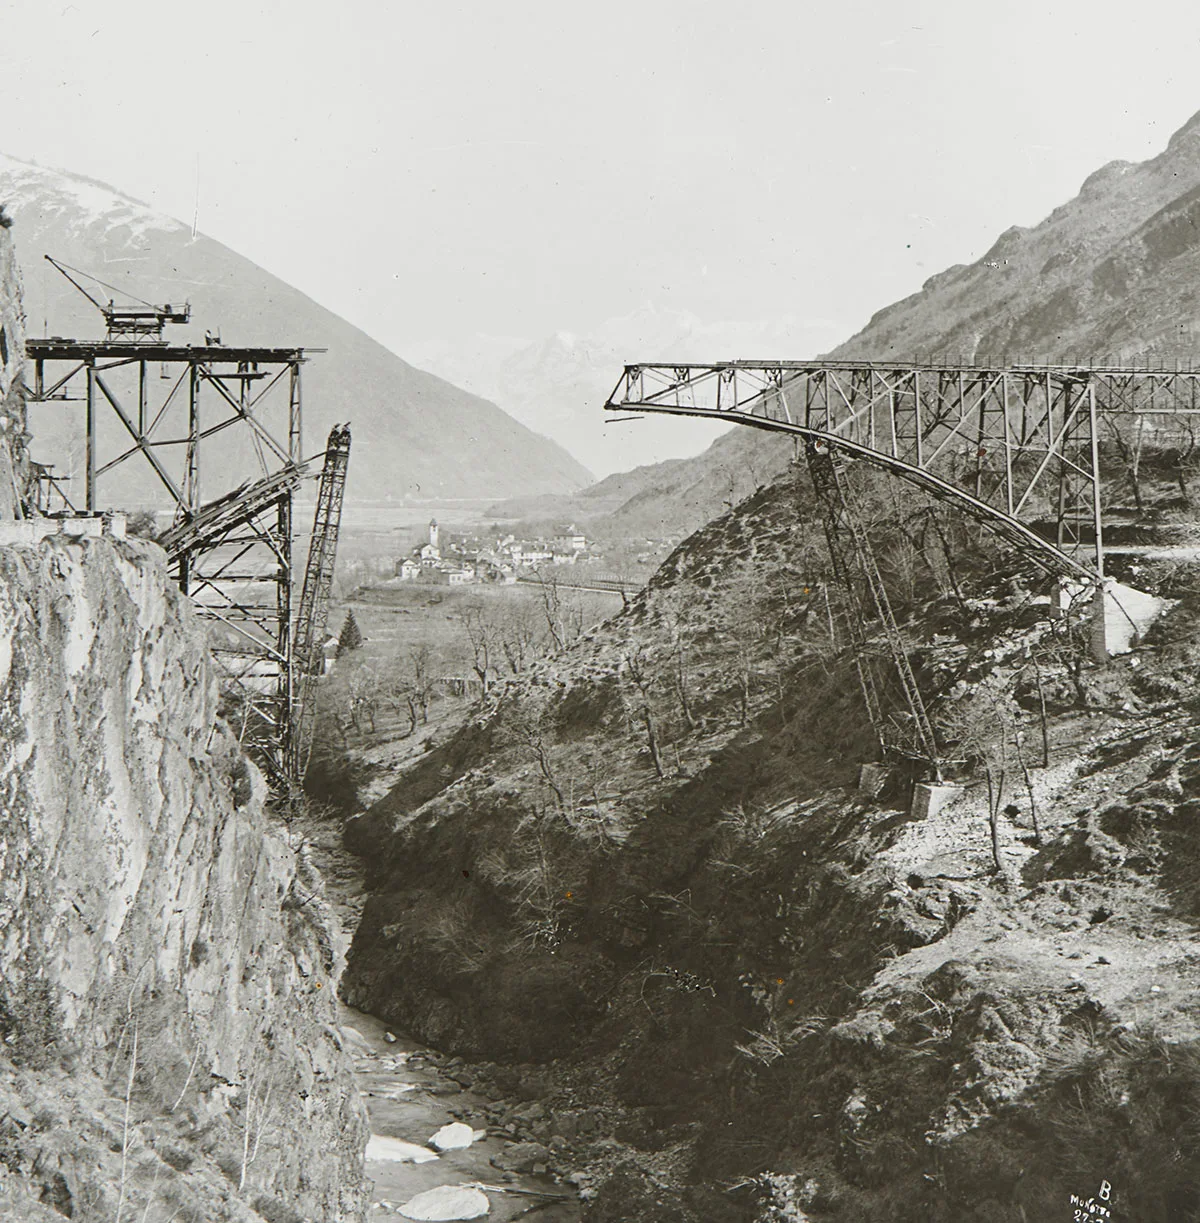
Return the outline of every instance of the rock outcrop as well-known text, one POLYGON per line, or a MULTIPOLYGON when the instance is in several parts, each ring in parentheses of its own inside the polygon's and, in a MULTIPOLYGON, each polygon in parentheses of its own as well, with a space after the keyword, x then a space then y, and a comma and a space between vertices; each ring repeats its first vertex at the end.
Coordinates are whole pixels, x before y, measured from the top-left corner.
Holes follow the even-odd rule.
POLYGON ((25 337, 19 268, 10 234, 7 216, 0 207, 0 518, 15 517, 19 483, 27 479, 27 465, 23 376, 25 337))
POLYGON ((105 539, 70 542, 59 536, 38 546, 0 548, 0 1219, 191 1219, 352 1220, 362 1216, 363 1113, 337 1036, 333 996, 340 958, 315 871, 268 826, 262 780, 217 715, 217 690, 200 627, 167 576, 163 553, 153 544, 105 539))

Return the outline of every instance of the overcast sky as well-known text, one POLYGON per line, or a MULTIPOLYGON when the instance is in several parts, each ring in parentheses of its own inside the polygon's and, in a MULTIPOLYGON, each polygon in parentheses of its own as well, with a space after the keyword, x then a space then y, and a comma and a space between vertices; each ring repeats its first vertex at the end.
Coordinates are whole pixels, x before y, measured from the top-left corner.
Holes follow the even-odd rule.
POLYGON ((199 226, 401 351, 407 341, 485 332, 537 337, 560 328, 582 331, 647 301, 692 310, 706 320, 794 315, 835 319, 848 333, 947 264, 977 259, 1009 224, 1035 224, 1105 161, 1150 157, 1200 105, 1200 6, 1190 3, 1023 0, 848 0, 838 3, 669 0, 439 2, 206 0, 202 3, 0 0, 0 150, 102 179, 188 222, 198 202, 199 226))

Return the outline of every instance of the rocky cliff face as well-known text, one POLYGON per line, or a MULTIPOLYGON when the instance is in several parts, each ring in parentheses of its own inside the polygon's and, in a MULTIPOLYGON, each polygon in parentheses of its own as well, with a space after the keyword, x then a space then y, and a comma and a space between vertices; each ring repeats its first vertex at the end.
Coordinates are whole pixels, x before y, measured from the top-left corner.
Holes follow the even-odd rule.
POLYGON ((362 1214, 363 1114, 333 1027, 338 954, 315 872, 266 824, 261 780, 216 715, 217 693, 201 634, 154 545, 105 539, 69 543, 58 537, 40 546, 0 548, 0 1219, 190 1219, 351 1220, 362 1214))
POLYGON ((0 224, 0 517, 13 517, 17 498, 16 485, 25 447, 25 407, 22 393, 25 338, 19 270, 8 226, 0 224), (14 463, 14 451, 19 453, 14 463))

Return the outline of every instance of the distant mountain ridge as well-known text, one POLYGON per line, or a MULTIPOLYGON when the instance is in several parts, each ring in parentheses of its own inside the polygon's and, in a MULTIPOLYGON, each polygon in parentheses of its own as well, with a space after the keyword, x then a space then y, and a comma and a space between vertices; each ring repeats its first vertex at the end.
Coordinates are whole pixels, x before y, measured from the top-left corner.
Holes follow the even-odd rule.
POLYGON ((646 418, 634 424, 608 421, 602 408, 625 363, 640 359, 689 361, 710 359, 715 351, 723 356, 755 357, 783 353, 811 357, 839 340, 847 331, 834 322, 786 316, 780 319, 703 322, 692 313, 645 303, 627 315, 606 320, 585 334, 562 329, 531 343, 515 337, 478 335, 465 341, 418 344, 409 349, 415 363, 497 402, 528 426, 557 440, 599 473, 624 471, 633 463, 650 463, 694 454, 725 430, 703 422, 646 418))
POLYGON ((96 311, 40 258, 44 252, 88 271, 135 296, 156 301, 191 299, 193 323, 170 331, 177 342, 201 344, 208 328, 228 343, 326 348, 304 367, 305 449, 319 450, 332 423, 352 421, 355 441, 347 496, 352 499, 510 496, 519 493, 570 493, 591 481, 590 472, 554 442, 526 428, 488 401, 410 365, 358 329, 297 290, 216 241, 106 185, 67 172, 44 169, 0 154, 0 197, 14 221, 13 234, 22 263, 29 335, 41 335, 44 319, 53 333, 81 338, 103 335, 103 323, 96 311))
MULTIPOLYGON (((878 311, 863 329, 825 355, 831 358, 886 361, 936 358, 961 361, 1200 362, 1200 114, 1196 114, 1173 135, 1163 153, 1142 163, 1111 162, 1086 178, 1077 195, 1036 226, 1006 230, 978 262, 950 267, 928 279, 920 291, 878 311)), ((625 497, 613 520, 655 526, 662 532, 692 528, 723 510, 736 483, 746 490, 783 469, 794 451, 788 439, 735 427, 694 460, 643 467, 600 481, 576 500, 579 505, 606 503, 618 492, 625 497)), ((712 350, 706 358, 719 361, 733 354, 712 350)), ((793 358, 794 350, 757 355, 793 358)))

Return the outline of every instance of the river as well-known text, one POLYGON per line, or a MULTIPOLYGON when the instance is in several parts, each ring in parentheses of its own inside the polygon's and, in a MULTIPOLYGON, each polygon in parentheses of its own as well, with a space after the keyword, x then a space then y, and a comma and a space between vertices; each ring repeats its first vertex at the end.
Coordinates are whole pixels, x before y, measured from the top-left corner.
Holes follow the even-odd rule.
MULTIPOLYGON (((372 1138, 367 1151, 366 1174, 374 1183, 369 1220, 484 1218, 499 1223, 528 1217, 536 1223, 578 1223, 581 1204, 573 1187, 542 1175, 498 1169, 490 1162, 512 1148, 511 1136, 488 1122, 488 1110, 495 1118, 498 1102, 464 1088, 442 1068, 441 1055, 390 1029, 383 1021, 339 1003, 339 1017, 346 1051, 352 1056, 357 1084, 369 1114, 372 1138), (417 1196, 442 1187, 474 1186, 477 1210, 486 1198, 487 1214, 406 1214, 402 1208, 417 1196), (476 1136, 469 1146, 437 1152, 430 1141, 438 1131, 455 1122, 471 1126, 476 1136)), ((341 821, 335 817, 326 819, 303 818, 287 830, 293 844, 301 843, 325 879, 326 894, 347 936, 358 921, 364 897, 361 864, 341 844, 341 821)))

